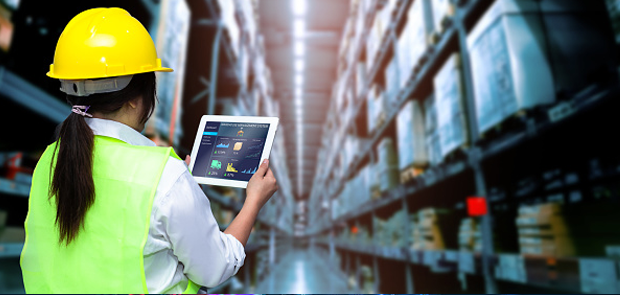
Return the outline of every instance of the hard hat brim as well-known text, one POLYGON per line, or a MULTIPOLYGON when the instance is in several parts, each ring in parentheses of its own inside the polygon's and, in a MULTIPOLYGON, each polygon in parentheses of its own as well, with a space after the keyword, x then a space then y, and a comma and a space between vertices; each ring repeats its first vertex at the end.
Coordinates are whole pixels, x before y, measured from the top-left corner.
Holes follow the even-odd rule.
POLYGON ((91 77, 87 76, 73 76, 55 75, 51 70, 46 73, 48 77, 56 79, 71 80, 78 80, 97 79, 114 77, 131 75, 144 73, 151 72, 173 72, 173 69, 164 67, 159 68, 146 70, 142 71, 124 72, 122 74, 91 77))

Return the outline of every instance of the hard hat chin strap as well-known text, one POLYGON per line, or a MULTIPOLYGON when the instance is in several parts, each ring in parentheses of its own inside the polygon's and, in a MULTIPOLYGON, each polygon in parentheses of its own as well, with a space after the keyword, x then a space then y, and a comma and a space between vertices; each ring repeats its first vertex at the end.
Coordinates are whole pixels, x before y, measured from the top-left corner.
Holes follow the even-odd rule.
POLYGON ((129 84, 133 76, 132 74, 127 76, 122 76, 110 78, 94 80, 60 80, 61 84, 60 90, 68 95, 79 96, 88 96, 92 94, 107 93, 122 90, 129 84))

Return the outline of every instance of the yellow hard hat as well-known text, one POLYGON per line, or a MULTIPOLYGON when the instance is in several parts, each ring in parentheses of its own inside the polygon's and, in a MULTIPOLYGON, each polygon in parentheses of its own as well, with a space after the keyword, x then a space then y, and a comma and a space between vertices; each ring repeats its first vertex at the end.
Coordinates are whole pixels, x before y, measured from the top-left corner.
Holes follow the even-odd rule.
POLYGON ((46 74, 50 77, 63 80, 80 80, 124 76, 154 71, 171 72, 172 69, 163 67, 157 55, 154 44, 149 34, 142 24, 126 11, 120 8, 93 8, 85 11, 77 15, 67 24, 58 41, 54 57, 54 63, 50 65, 50 71, 46 74))

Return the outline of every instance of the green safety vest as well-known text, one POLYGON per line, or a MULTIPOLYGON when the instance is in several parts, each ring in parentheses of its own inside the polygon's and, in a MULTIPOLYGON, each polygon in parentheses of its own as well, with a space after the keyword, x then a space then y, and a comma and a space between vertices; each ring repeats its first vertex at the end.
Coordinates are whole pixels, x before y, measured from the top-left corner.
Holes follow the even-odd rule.
MULTIPOLYGON (((59 244, 59 230, 55 225, 56 209, 55 198, 48 198, 48 192, 50 185, 50 167, 55 144, 48 146, 37 165, 34 172, 29 201, 29 211, 25 222, 26 238, 20 261, 26 293, 148 293, 146 282, 143 257, 143 250, 147 240, 154 196, 165 165, 170 156, 178 157, 171 148, 135 146, 110 137, 95 136, 93 156, 93 177, 95 188, 95 201, 86 213, 84 227, 68 246, 59 244)), ((189 284, 185 293, 196 293, 200 287, 188 280, 189 284)))

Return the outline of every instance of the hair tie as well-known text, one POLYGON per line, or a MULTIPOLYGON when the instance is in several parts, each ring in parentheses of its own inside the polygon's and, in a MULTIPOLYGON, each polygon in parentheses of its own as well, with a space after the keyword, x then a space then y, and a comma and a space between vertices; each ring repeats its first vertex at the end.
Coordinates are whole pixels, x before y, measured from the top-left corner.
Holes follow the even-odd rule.
POLYGON ((87 112, 90 107, 90 106, 77 105, 73 105, 72 108, 72 112, 78 114, 82 116, 92 117, 92 115, 88 113, 87 112))

